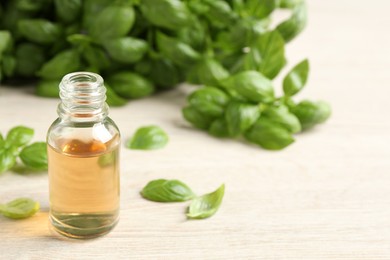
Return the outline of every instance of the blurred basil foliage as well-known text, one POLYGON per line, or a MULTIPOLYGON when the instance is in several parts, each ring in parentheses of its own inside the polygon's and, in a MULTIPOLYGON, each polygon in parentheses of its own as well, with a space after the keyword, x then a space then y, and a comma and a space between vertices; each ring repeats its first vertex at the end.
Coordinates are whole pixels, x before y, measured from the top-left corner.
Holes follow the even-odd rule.
POLYGON ((107 79, 107 101, 112 106, 123 106, 127 100, 145 97, 158 91, 173 88, 183 81, 202 86, 188 97, 188 104, 183 110, 183 117, 194 126, 206 131, 215 137, 245 138, 250 142, 272 150, 282 149, 294 141, 294 134, 323 122, 330 116, 330 106, 322 101, 303 101, 297 104, 292 98, 303 89, 307 81, 310 63, 305 59, 294 67, 284 78, 282 87, 284 95, 276 97, 272 80, 277 77, 287 63, 285 55, 285 45, 296 37, 305 27, 307 20, 307 10, 304 0, 39 0, 0 1, 0 79, 9 85, 24 79, 36 82, 36 93, 41 96, 58 97, 58 82, 67 73, 74 71, 88 71, 97 72, 107 79), (271 26, 271 15, 280 8, 290 12, 290 17, 275 26, 271 26))

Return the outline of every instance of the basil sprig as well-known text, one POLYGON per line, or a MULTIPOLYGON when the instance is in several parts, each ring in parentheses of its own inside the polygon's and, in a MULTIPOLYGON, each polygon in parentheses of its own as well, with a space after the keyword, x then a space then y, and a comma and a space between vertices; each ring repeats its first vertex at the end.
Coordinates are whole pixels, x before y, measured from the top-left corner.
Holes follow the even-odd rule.
POLYGON ((47 169, 47 158, 46 143, 42 142, 37 142, 30 145, 26 146, 31 140, 34 134, 34 130, 30 128, 23 126, 18 126, 11 129, 7 134, 5 140, 0 133, 0 174, 7 171, 14 167, 17 161, 17 157, 19 156, 21 160, 27 168, 35 170, 43 170, 47 169))

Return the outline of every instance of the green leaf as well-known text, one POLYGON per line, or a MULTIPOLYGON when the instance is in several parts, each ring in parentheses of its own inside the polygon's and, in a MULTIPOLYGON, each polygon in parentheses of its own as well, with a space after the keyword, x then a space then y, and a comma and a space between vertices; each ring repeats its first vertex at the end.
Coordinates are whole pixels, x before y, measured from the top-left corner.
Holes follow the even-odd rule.
POLYGON ((105 83, 106 93, 106 97, 107 97, 106 101, 109 106, 113 107, 117 107, 124 106, 126 103, 127 105, 127 100, 122 98, 118 95, 115 92, 110 86, 105 83))
POLYGON ((140 60, 148 50, 148 43, 143 40, 131 37, 124 37, 110 40, 105 42, 104 45, 105 48, 111 57, 116 61, 124 63, 134 63, 140 60))
POLYGON ((30 142, 33 137, 34 133, 34 130, 30 128, 23 126, 18 126, 13 128, 7 133, 7 134, 5 142, 5 146, 6 148, 13 147, 21 147, 25 145, 30 142))
POLYGON ((25 77, 31 77, 35 76, 35 74, 44 63, 46 59, 45 54, 43 49, 37 45, 32 43, 22 43, 17 46, 15 56, 17 61, 15 70, 16 74, 25 77))
POLYGON ((182 111, 183 117, 194 126, 201 129, 208 129, 210 126, 214 118, 207 115, 205 115, 199 112, 198 110, 191 106, 188 106, 182 109, 182 111))
POLYGON ((195 219, 202 219, 210 217, 216 213, 220 206, 221 205, 224 194, 225 186, 223 183, 217 190, 211 193, 195 198, 191 203, 188 209, 188 213, 187 214, 188 218, 195 219))
POLYGON ((157 126, 148 126, 139 128, 134 135, 129 141, 126 146, 131 149, 144 150, 149 150, 160 149, 164 147, 165 147, 168 142, 169 138, 168 136, 163 129, 157 126))
POLYGON ((5 142, 5 141, 2 134, 0 132, 0 149, 4 147, 3 146, 5 142))
POLYGON ((259 48, 258 49, 261 55, 261 61, 258 69, 262 74, 271 79, 275 78, 286 63, 284 51, 284 41, 282 37, 277 30, 261 35, 255 44, 255 48, 259 48))
POLYGON ((229 132, 227 123, 225 119, 225 118, 221 117, 223 118, 219 118, 213 121, 208 131, 210 135, 220 138, 230 137, 230 133, 229 132))
POLYGON ((279 7, 282 8, 292 9, 301 4, 304 3, 304 0, 279 0, 280 4, 279 2, 279 7))
POLYGON ((49 4, 49 0, 43 0, 39 1, 33 0, 20 0, 18 1, 14 1, 16 2, 16 6, 18 10, 28 13, 34 13, 43 9, 49 4))
POLYGON ((174 87, 178 84, 180 83, 180 77, 178 68, 169 60, 168 59, 160 58, 162 59, 157 59, 152 61, 150 64, 150 70, 148 71, 148 75, 149 77, 157 86, 158 87, 162 89, 169 89, 174 87))
POLYGON ((283 81, 283 90, 286 96, 292 96, 299 92, 305 85, 307 81, 309 70, 309 63, 307 59, 305 59, 295 66, 286 76, 283 81))
POLYGON ((60 80, 40 80, 37 85, 35 91, 37 92, 35 92, 38 96, 47 97, 53 97, 58 98, 59 96, 59 88, 60 80))
POLYGON ((226 106, 229 100, 229 98, 223 91, 213 87, 204 87, 193 92, 188 98, 189 104, 197 110, 203 114, 213 117, 218 117, 223 115, 226 106))
POLYGON ((21 219, 26 218, 32 216, 38 211, 40 206, 39 203, 27 198, 19 198, 0 206, 0 213, 4 216, 13 219, 21 219))
POLYGON ((48 166, 47 149, 46 143, 44 142, 36 142, 32 144, 23 148, 20 154, 20 158, 24 164, 28 167, 32 169, 39 170, 46 170, 48 166))
POLYGON ((271 106, 264 110, 262 116, 266 117, 273 122, 278 123, 292 133, 296 133, 301 131, 301 127, 300 122, 296 116, 294 114, 290 113, 287 107, 283 105, 278 105, 280 106, 271 106))
POLYGON ((68 73, 76 71, 80 69, 80 58, 78 53, 74 50, 66 50, 59 53, 50 60, 44 64, 37 74, 41 77, 45 79, 60 79, 68 73))
POLYGON ((16 68, 16 61, 15 57, 14 57, 10 55, 4 55, 2 58, 1 63, 2 61, 2 67, 4 75, 9 77, 13 76, 16 68))
POLYGON ((178 180, 173 180, 159 179, 151 181, 145 186, 141 192, 142 197, 148 200, 160 202, 180 202, 189 200, 195 197, 195 195, 191 189, 187 185, 182 182, 178 180))
POLYGON ((215 85, 219 85, 220 80, 226 79, 229 75, 228 71, 217 61, 213 59, 209 58, 203 58, 190 68, 187 75, 187 82, 194 84, 215 85))
POLYGON ((110 0, 84 0, 83 3, 83 18, 82 20, 83 28, 90 28, 91 25, 94 21, 97 15, 100 13, 114 1, 110 0))
POLYGON ((250 19, 240 19, 227 31, 220 32, 217 36, 217 41, 213 43, 218 47, 224 51, 223 53, 229 53, 241 51, 244 48, 249 46, 253 42, 261 35, 265 33, 268 29, 269 23, 267 19, 258 20, 250 19))
POLYGON ((247 0, 245 4, 246 13, 251 16, 255 17, 259 19, 265 18, 271 14, 274 11, 277 6, 276 0, 247 0))
POLYGON ((50 44, 58 41, 62 33, 62 29, 59 25, 47 20, 43 19, 25 19, 18 22, 18 28, 21 34, 27 39, 32 42, 42 44, 50 44))
POLYGON ((267 118, 261 116, 253 126, 253 127, 248 130, 245 134, 245 138, 249 141, 269 150, 281 150, 289 145, 295 141, 290 132, 290 131, 285 128, 278 123, 274 122, 267 118))
POLYGON ((157 46, 163 56, 176 64, 184 67, 188 67, 195 63, 200 57, 199 53, 195 51, 192 47, 182 42, 177 39, 167 36, 161 33, 157 33, 157 46))
POLYGON ((97 14, 95 18, 92 22, 89 27, 89 33, 93 38, 99 42, 104 42, 116 38, 123 37, 128 34, 134 23, 135 19, 135 14, 134 9, 130 6, 113 5, 107 7, 97 14))
POLYGON ((10 32, 8 31, 0 31, 0 55, 4 52, 10 50, 12 48, 12 44, 13 42, 12 40, 12 36, 10 32))
POLYGON ((295 38, 305 27, 307 22, 307 8, 305 3, 296 6, 293 11, 291 17, 287 20, 278 25, 276 28, 280 33, 286 42, 288 42, 295 38))
POLYGON ((66 40, 70 43, 75 46, 88 46, 91 42, 92 44, 93 40, 90 36, 82 34, 76 33, 69 35, 66 38, 66 40))
POLYGON ((246 71, 233 75, 226 79, 221 82, 221 85, 228 89, 236 91, 241 96, 249 101, 256 102, 270 102, 274 100, 274 92, 271 81, 260 73, 256 71, 246 71))
POLYGON ((108 77, 107 81, 109 85, 116 93, 122 97, 127 98, 134 99, 143 97, 151 95, 154 91, 154 87, 150 81, 143 77, 137 74, 130 72, 119 72, 108 77))
POLYGON ((207 2, 207 8, 204 14, 209 21, 210 24, 216 27, 221 28, 225 28, 230 26, 234 24, 237 18, 237 13, 233 12, 230 6, 226 1, 222 0, 213 0, 209 1, 204 1, 207 2))
POLYGON ((225 118, 227 123, 228 131, 231 136, 237 136, 242 133, 253 125, 256 121, 260 115, 260 110, 258 105, 255 105, 234 101, 230 102, 226 109, 225 114, 225 118))
POLYGON ((10 149, 0 148, 0 174, 5 172, 12 168, 15 165, 16 161, 16 157, 10 149))
POLYGON ((62 21, 66 23, 71 23, 77 20, 80 16, 82 9, 82 0, 54 0, 55 8, 56 13, 58 18, 62 21))
POLYGON ((185 3, 179 0, 142 0, 140 6, 142 13, 150 23, 156 26, 169 29, 175 31, 186 26, 190 24, 191 20, 191 15, 185 3))
POLYGON ((317 124, 323 123, 330 117, 331 113, 331 108, 329 104, 323 101, 319 101, 315 102, 307 100, 303 100, 294 107, 292 107, 291 112, 297 116, 302 126, 302 129, 305 130, 309 129, 313 127, 317 124))
POLYGON ((82 57, 85 59, 89 66, 93 67, 99 70, 101 70, 109 68, 111 64, 111 62, 108 56, 105 51, 101 48, 97 46, 91 45, 86 45, 83 50, 82 57))

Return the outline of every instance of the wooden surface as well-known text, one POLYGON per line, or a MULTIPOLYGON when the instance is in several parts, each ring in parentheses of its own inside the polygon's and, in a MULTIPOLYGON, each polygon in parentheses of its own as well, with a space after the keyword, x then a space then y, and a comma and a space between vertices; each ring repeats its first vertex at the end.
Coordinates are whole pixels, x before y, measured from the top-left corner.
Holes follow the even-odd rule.
MULTIPOLYGON (((362 1, 352 0, 329 1, 309 0, 310 23, 304 34, 288 46, 289 66, 306 57, 310 58, 312 68, 309 85, 299 98, 325 99, 331 102, 334 112, 332 118, 325 124, 310 132, 298 135, 296 143, 281 152, 270 152, 235 141, 221 141, 188 127, 179 113, 189 88, 184 87, 150 98, 129 103, 126 107, 111 110, 111 117, 118 123, 125 141, 139 125, 158 124, 169 133, 170 142, 166 149, 150 152, 142 152, 123 149, 121 156, 121 219, 114 231, 105 237, 89 241, 65 241, 55 238, 48 229, 48 188, 46 174, 20 175, 9 172, 0 176, 0 201, 4 202, 20 196, 27 196, 39 200, 43 210, 32 218, 16 221, 0 218, 0 259, 284 259, 390 259, 390 123, 389 119, 390 73, 389 0, 362 1), (226 193, 222 206, 215 216, 207 220, 187 221, 183 212, 188 203, 160 204, 141 199, 138 192, 147 182, 157 178, 177 178, 187 183, 199 194, 216 189, 222 183, 226 183, 226 193)), ((57 100, 39 98, 32 95, 30 89, 13 89, 1 87, 0 92, 0 131, 4 133, 12 127, 21 124, 33 127, 36 131, 35 140, 44 140, 47 129, 56 116, 57 100)))

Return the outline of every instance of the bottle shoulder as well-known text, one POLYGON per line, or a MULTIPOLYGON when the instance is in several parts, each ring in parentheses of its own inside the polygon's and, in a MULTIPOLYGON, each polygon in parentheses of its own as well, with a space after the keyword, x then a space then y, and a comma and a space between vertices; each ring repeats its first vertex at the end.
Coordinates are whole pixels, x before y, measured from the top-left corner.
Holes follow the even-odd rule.
POLYGON ((51 146, 56 149, 61 149, 64 143, 71 142, 78 142, 87 144, 90 143, 94 143, 98 142, 103 144, 110 143, 110 145, 114 145, 119 144, 120 140, 120 134, 119 130, 117 126, 111 118, 107 117, 102 120, 98 122, 73 122, 59 118, 53 122, 48 131, 47 138, 47 143, 51 146))

